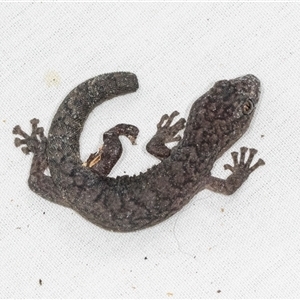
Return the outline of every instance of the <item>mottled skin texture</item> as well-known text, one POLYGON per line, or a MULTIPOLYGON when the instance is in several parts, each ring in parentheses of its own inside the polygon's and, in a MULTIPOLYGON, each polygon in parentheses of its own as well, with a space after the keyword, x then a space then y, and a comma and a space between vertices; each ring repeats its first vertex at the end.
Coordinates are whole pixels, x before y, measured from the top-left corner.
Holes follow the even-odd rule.
POLYGON ((216 160, 239 139, 249 127, 260 93, 260 82, 254 75, 248 75, 231 80, 219 81, 193 104, 187 120, 181 119, 172 125, 174 119, 179 113, 174 111, 170 116, 164 115, 157 126, 157 132, 147 145, 147 150, 162 161, 138 176, 124 176, 113 178, 107 176, 119 158, 122 152, 122 146, 119 140, 120 135, 126 136, 134 143, 139 130, 133 125, 119 124, 108 131, 103 135, 104 144, 98 153, 92 154, 84 165, 80 158, 79 147, 79 138, 85 121, 93 108, 112 97, 136 91, 138 87, 137 77, 133 73, 120 72, 97 76, 77 86, 63 101, 53 119, 49 132, 48 139, 44 136, 42 127, 36 127, 39 121, 35 119, 31 120, 33 131, 29 137, 18 125, 14 128, 13 133, 21 135, 24 139, 15 138, 15 146, 27 145, 21 149, 26 153, 33 152, 33 159, 28 183, 31 189, 44 198, 73 209, 90 221, 108 230, 127 232, 145 228, 156 224, 173 215, 192 199, 194 195, 205 188, 224 194, 231 194, 236 191, 254 170, 265 163, 260 158, 251 168, 250 165, 257 150, 250 148, 248 160, 244 161, 247 148, 242 147, 239 161, 237 152, 232 152, 233 166, 225 165, 233 173, 225 180, 212 177, 211 170, 216 160), (177 145, 170 150, 165 144, 172 141, 178 141, 177 145), (47 176, 43 173, 48 166, 51 176, 47 176), (177 132, 185 128, 182 139, 177 132))

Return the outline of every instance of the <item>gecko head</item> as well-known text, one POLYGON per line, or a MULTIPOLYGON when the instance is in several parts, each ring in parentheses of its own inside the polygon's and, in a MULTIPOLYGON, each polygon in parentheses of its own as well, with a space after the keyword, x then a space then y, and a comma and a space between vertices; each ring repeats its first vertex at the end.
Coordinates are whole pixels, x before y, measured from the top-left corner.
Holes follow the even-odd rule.
POLYGON ((246 131, 253 116, 257 104, 259 100, 260 92, 260 81, 253 75, 250 74, 230 80, 223 80, 216 83, 212 89, 214 93, 212 93, 217 109, 215 117, 233 125, 233 129, 238 130, 242 134, 246 131))
POLYGON ((260 89, 260 82, 257 77, 251 74, 229 80, 223 80, 216 82, 212 88, 207 93, 202 96, 193 104, 186 127, 183 143, 192 144, 196 145, 200 152, 206 151, 202 149, 209 149, 209 153, 214 152, 217 156, 221 155, 235 143, 245 132, 248 128, 254 113, 256 105, 259 101, 260 89))
POLYGON ((207 108, 206 113, 206 117, 212 113, 214 116, 215 130, 221 145, 220 144, 223 153, 242 136, 248 128, 253 116, 257 104, 259 100, 260 92, 260 82, 258 78, 253 75, 249 74, 244 76, 229 80, 224 80, 217 82, 211 90, 211 101, 206 102, 207 108))

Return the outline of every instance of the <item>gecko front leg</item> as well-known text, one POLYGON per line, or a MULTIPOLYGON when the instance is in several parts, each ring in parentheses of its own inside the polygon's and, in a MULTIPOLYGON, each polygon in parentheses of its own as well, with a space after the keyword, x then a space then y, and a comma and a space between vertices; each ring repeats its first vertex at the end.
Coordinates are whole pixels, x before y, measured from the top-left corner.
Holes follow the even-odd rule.
POLYGON ((245 163, 245 155, 248 149, 249 148, 243 147, 240 150, 241 154, 239 163, 238 160, 238 152, 233 152, 231 153, 233 160, 233 166, 228 164, 224 165, 225 170, 229 169, 232 173, 226 180, 218 178, 211 176, 207 180, 205 188, 220 193, 228 195, 232 194, 244 183, 251 173, 255 170, 260 166, 264 165, 266 163, 260 158, 251 168, 250 165, 257 151, 256 149, 249 149, 250 155, 245 163))
POLYGON ((159 159, 162 160, 166 158, 170 155, 171 150, 165 145, 166 143, 180 141, 182 137, 177 133, 184 128, 186 120, 183 118, 179 119, 175 124, 171 126, 171 124, 174 119, 180 112, 174 111, 169 117, 167 114, 163 115, 160 121, 157 125, 157 132, 153 137, 148 143, 146 147, 147 151, 159 159))
POLYGON ((60 192, 55 185, 51 177, 44 174, 44 172, 48 166, 48 161, 46 152, 48 143, 47 139, 44 135, 44 129, 41 127, 36 127, 40 120, 36 119, 32 119, 30 122, 32 125, 32 131, 31 135, 29 135, 23 131, 19 125, 15 126, 13 130, 13 134, 20 135, 24 139, 16 138, 14 142, 16 147, 23 145, 27 145, 20 149, 26 154, 33 153, 33 158, 30 171, 30 175, 28 179, 28 184, 30 189, 42 197, 48 200, 53 202, 64 206, 69 207, 68 202, 64 199, 62 197, 60 192))

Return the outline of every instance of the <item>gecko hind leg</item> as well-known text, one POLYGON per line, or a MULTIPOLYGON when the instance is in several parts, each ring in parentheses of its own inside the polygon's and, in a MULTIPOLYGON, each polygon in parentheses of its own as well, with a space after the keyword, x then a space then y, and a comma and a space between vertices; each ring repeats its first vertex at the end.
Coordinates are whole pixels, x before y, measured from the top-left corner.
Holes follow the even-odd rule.
POLYGON ((15 126, 13 130, 13 134, 20 135, 24 139, 16 138, 14 142, 16 147, 23 145, 27 145, 20 149, 26 154, 33 153, 33 158, 30 171, 30 175, 28 179, 28 184, 31 190, 39 195, 44 198, 52 202, 68 207, 70 206, 67 201, 63 199, 59 191, 55 185, 51 177, 44 174, 44 173, 48 166, 48 162, 46 150, 47 150, 47 139, 44 135, 44 131, 43 127, 37 127, 39 120, 37 119, 32 119, 30 122, 32 126, 32 131, 31 135, 29 135, 23 131, 19 125, 15 126))
POLYGON ((91 170, 101 176, 107 176, 110 172, 121 156, 123 150, 122 145, 119 139, 120 136, 124 136, 128 138, 134 146, 139 130, 136 126, 128 124, 118 124, 103 134, 103 144, 100 148, 98 152, 91 154, 88 159, 83 165, 91 168, 91 170))
POLYGON ((167 114, 163 115, 160 121, 157 125, 157 132, 148 143, 146 147, 147 151, 159 159, 162 160, 170 156, 171 150, 165 145, 166 143, 180 141, 182 137, 177 133, 181 130, 184 129, 186 120, 183 118, 179 119, 175 124, 171 126, 171 124, 176 116, 179 115, 179 112, 175 111, 169 116, 167 114))

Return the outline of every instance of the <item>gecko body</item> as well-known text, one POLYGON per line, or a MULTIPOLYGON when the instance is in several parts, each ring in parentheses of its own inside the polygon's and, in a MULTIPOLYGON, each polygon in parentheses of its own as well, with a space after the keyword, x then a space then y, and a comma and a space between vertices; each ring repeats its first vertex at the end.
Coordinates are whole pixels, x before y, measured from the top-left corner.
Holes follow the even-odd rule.
POLYGON ((252 167, 250 165, 257 150, 249 149, 249 158, 245 159, 247 148, 241 147, 239 160, 237 152, 232 152, 233 165, 224 165, 233 173, 225 180, 211 176, 211 171, 216 160, 238 140, 248 128, 259 100, 260 90, 260 81, 252 74, 230 80, 219 81, 206 93, 193 103, 187 121, 182 118, 174 123, 174 118, 178 115, 178 111, 163 116, 157 126, 157 132, 147 145, 147 151, 162 161, 138 176, 121 176, 114 178, 107 176, 121 155, 123 149, 118 136, 124 135, 134 143, 139 131, 134 125, 120 123, 103 134, 103 145, 98 153, 92 154, 85 164, 80 160, 79 139, 85 121, 94 107, 111 98, 136 91, 138 87, 137 77, 133 73, 117 72, 97 76, 82 83, 69 93, 58 109, 53 119, 47 139, 44 135, 42 127, 38 127, 38 119, 31 120, 32 134, 28 135, 17 125, 12 133, 21 135, 23 139, 15 138, 15 146, 27 145, 21 149, 27 154, 33 152, 33 159, 28 182, 31 189, 44 198, 61 205, 72 208, 85 218, 97 225, 109 230, 125 232, 146 228, 154 225, 173 215, 192 199, 194 195, 206 188, 219 193, 228 194, 235 192, 255 169, 265 163, 260 158, 252 167), (165 143, 178 141, 177 145, 170 150, 165 143), (51 176, 47 176, 43 173, 48 166, 51 176), (177 133, 184 128, 183 138, 177 133))

